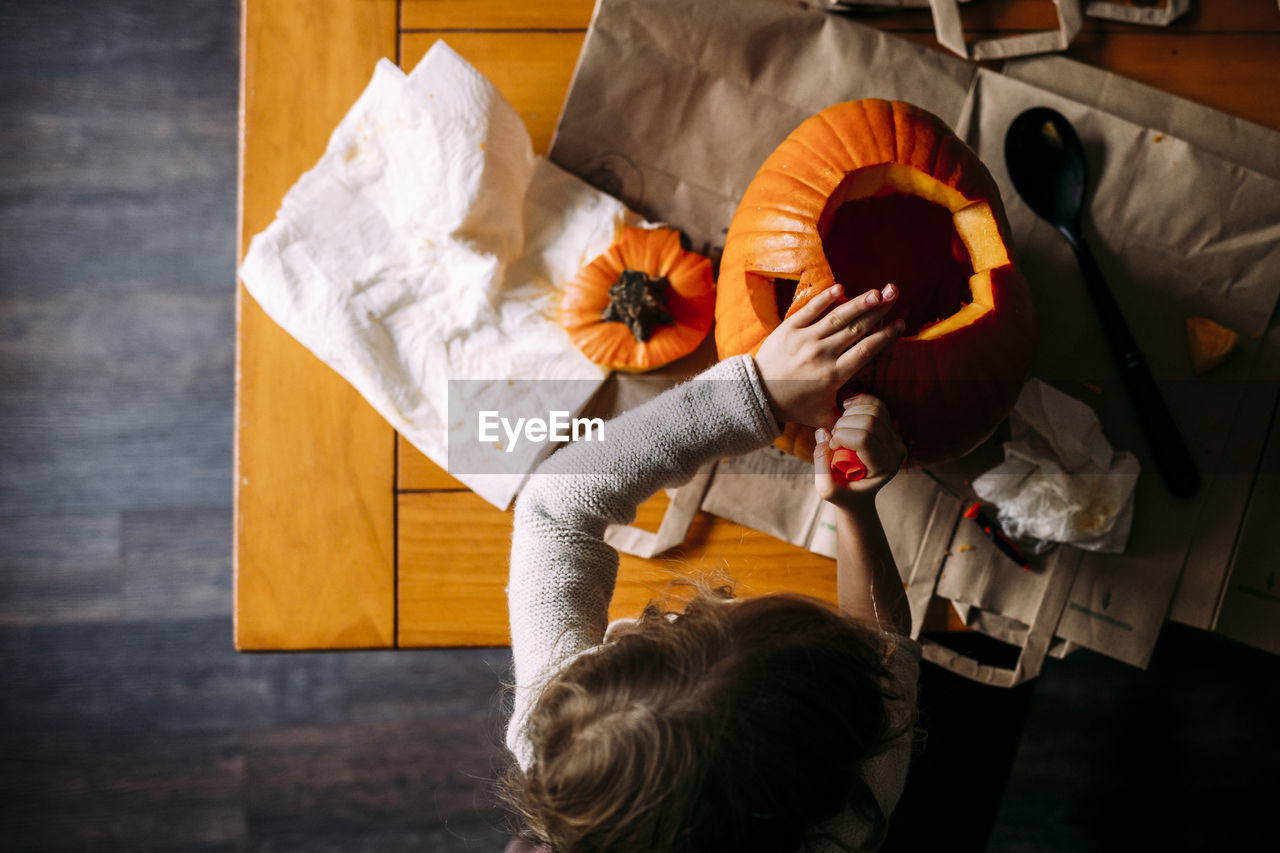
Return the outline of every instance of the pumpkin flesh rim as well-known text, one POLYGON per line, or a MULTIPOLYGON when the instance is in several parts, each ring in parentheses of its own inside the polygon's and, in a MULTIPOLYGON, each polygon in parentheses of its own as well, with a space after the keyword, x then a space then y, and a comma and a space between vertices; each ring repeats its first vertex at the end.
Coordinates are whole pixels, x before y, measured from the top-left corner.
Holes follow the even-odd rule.
MULTIPOLYGON (((975 322, 995 309, 989 271, 1011 262, 990 203, 986 199, 973 200, 934 177, 913 166, 900 163, 881 163, 849 171, 829 196, 816 224, 818 239, 825 242, 837 212, 844 204, 877 196, 892 194, 910 195, 945 208, 951 213, 953 226, 967 250, 973 271, 968 280, 969 300, 951 314, 922 326, 912 334, 902 336, 904 341, 937 339, 975 322)), ((824 245, 823 258, 829 264, 824 245)))

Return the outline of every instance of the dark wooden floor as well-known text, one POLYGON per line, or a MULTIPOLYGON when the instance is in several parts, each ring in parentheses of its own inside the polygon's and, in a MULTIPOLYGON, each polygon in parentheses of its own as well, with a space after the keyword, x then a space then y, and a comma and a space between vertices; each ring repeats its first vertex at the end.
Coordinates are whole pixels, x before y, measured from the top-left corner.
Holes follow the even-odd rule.
MULTIPOLYGON (((505 835, 487 785, 502 761, 500 683, 510 659, 505 650, 238 656, 231 648, 230 585, 238 3, 233 0, 1 1, 0 15, 0 850, 499 851, 505 835)), ((1170 628, 1146 674, 1091 654, 1053 663, 1028 699, 1031 709, 989 850, 1216 849, 1272 825, 1280 756, 1279 660, 1187 629, 1170 628)), ((948 687, 927 684, 936 756, 965 738, 969 720, 996 720, 980 693, 948 705, 948 687)), ((980 763, 931 771, 963 788, 980 763)))

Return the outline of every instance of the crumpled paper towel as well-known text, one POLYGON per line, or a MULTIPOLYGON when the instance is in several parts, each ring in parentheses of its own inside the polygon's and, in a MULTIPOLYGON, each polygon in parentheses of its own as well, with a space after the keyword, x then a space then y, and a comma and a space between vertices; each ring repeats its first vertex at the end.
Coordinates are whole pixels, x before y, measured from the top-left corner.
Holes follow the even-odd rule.
MULTIPOLYGON (((239 273, 247 289, 269 316, 352 384, 402 435, 439 465, 449 468, 448 380, 575 380, 556 385, 554 408, 579 410, 608 373, 580 354, 556 321, 563 287, 581 266, 609 247, 620 227, 638 220, 622 203, 535 155, 522 119, 489 81, 443 42, 437 42, 408 76, 387 59, 379 62, 369 85, 333 133, 322 159, 289 191, 273 224, 254 238, 239 273)), ((453 448, 476 456, 451 473, 492 503, 504 509, 547 447, 529 444, 512 456, 495 447, 453 448)), ((537 396, 540 383, 522 383, 524 397, 537 396)), ((538 409, 538 401, 524 400, 523 407, 538 409)))
POLYGON ((1137 458, 1128 451, 1113 452, 1093 411, 1089 406, 1035 378, 1023 387, 1010 418, 1012 440, 1003 444, 1006 461, 975 479, 971 485, 979 498, 996 505, 999 524, 1010 537, 1031 543, 1031 551, 1040 551, 1059 541, 1089 550, 1116 553, 1124 551, 1132 521, 1134 491, 1140 468, 1137 458))

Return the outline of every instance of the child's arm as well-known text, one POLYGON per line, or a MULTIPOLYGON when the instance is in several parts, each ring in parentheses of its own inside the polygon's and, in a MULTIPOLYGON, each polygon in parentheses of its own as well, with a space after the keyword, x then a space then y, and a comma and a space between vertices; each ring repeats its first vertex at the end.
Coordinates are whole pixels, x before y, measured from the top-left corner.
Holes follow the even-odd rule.
POLYGON ((861 298, 845 303, 833 289, 816 297, 781 324, 764 343, 756 357, 734 357, 606 424, 603 441, 574 443, 554 454, 530 478, 517 503, 514 520, 508 600, 517 687, 508 743, 523 764, 528 764, 519 732, 539 683, 558 669, 566 659, 602 642, 618 566, 618 553, 602 540, 607 524, 632 522, 637 505, 661 488, 687 482, 706 461, 764 447, 778 435, 777 420, 832 426, 837 416, 835 401, 838 388, 887 346, 901 331, 899 327, 875 331, 891 300, 861 298))
POLYGON ((902 583, 875 507, 875 495, 898 471, 905 457, 905 445, 891 425, 884 404, 870 395, 862 394, 849 399, 831 434, 822 429, 818 432, 815 451, 815 485, 820 495, 837 508, 838 560, 837 590, 841 609, 853 616, 904 636, 910 631, 911 615, 902 583), (867 477, 850 483, 837 483, 831 474, 829 463, 831 454, 837 446, 855 450, 867 468, 867 477))
POLYGON ((516 687, 507 743, 523 768, 531 761, 522 725, 542 684, 571 657, 602 643, 619 563, 618 554, 603 538, 607 524, 632 522, 637 505, 660 488, 686 483, 705 461, 766 446, 779 433, 753 361, 746 355, 719 363, 698 377, 605 424, 602 441, 567 445, 539 467, 521 491, 514 514, 508 598, 516 687))

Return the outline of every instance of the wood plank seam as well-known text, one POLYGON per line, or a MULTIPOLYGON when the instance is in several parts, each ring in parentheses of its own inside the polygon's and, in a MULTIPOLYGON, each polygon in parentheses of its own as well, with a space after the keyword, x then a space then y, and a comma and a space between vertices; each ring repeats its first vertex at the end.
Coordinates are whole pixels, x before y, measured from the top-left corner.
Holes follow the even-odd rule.
POLYGON ((549 33, 585 33, 588 29, 584 27, 552 28, 518 27, 507 28, 443 27, 441 28, 407 28, 399 30, 401 35, 414 35, 440 33, 456 33, 491 34, 528 33, 532 34, 549 33))
MULTIPOLYGON (((402 27, 399 31, 401 36, 407 35, 444 33, 586 33, 587 27, 402 27)), ((1152 32, 1145 28, 1115 30, 1109 29, 1083 29, 1080 34, 1168 37, 1207 36, 1280 35, 1280 32, 1243 29, 1189 30, 1170 33, 1152 32)), ((999 36, 1040 32, 1043 28, 987 28, 964 30, 969 35, 999 36)), ((885 28, 887 33, 935 33, 935 28, 931 26, 909 26, 885 28)))
MULTIPOLYGON (((1093 28, 1084 27, 1077 38, 1084 36, 1150 36, 1163 38, 1178 37, 1225 36, 1273 36, 1280 35, 1278 31, 1261 31, 1245 29, 1199 30, 1178 30, 1171 32, 1152 32, 1150 28, 1135 26, 1127 29, 1093 28)), ((1020 28, 987 28, 965 29, 966 36, 977 36, 998 37, 1040 32, 1045 28, 1020 28)), ((890 34, 932 34, 936 32, 933 26, 927 27, 884 27, 881 31, 890 34)), ((436 30, 409 29, 404 32, 431 32, 436 30)), ((1055 53, 1070 54, 1071 45, 1064 51, 1052 51, 1055 53)), ((469 31, 500 32, 503 30, 470 30, 469 31)))
MULTIPOLYGON (((399 432, 392 431, 392 453, 393 457, 392 472, 392 564, 393 571, 392 586, 392 635, 391 639, 393 648, 400 649, 400 503, 399 496, 400 460, 400 449, 399 432)), ((401 39, 397 38, 397 55, 401 39)), ((397 0, 398 6, 401 0, 397 0)))
MULTIPOLYGON (((400 648, 400 538, 399 499, 400 461, 399 444, 400 434, 393 430, 392 516, 393 580, 392 589, 393 619, 392 644, 394 648, 400 648)), ((403 68, 403 29, 404 13, 403 0, 396 0, 396 13, 395 62, 397 66, 403 68)))
MULTIPOLYGON (((1242 2, 1223 10, 1223 4, 1197 4, 1189 13, 1162 30, 1177 33, 1273 32, 1280 28, 1280 18, 1270 0, 1254 0, 1246 11, 1242 2)), ((1024 33, 1042 29, 1049 23, 1047 9, 1041 4, 1019 4, 1007 1, 994 4, 975 4, 961 10, 969 33, 1024 33)), ((405 0, 402 27, 407 30, 430 29, 435 19, 456 22, 481 30, 489 28, 485 15, 498 15, 497 22, 506 22, 509 14, 499 6, 479 0, 445 3, 405 0)), ((853 12, 841 15, 884 31, 910 33, 933 33, 933 21, 929 9, 902 9, 888 14, 861 15, 853 12)), ((516 15, 536 27, 538 17, 550 18, 558 23, 587 21, 594 3, 559 0, 546 6, 541 16, 516 15)), ((1151 28, 1115 20, 1084 15, 1083 31, 1128 33, 1151 28)))
MULTIPOLYGON (((395 649, 400 649, 400 550, 399 505, 398 491, 400 474, 399 465, 399 445, 400 433, 396 430, 392 430, 392 480, 391 487, 392 523, 392 617, 391 646, 395 649)), ((394 19, 396 32, 394 39, 396 66, 402 68, 403 44, 402 30, 403 18, 403 0, 395 0, 396 6, 394 19)))
POLYGON ((439 487, 433 488, 398 488, 396 494, 400 495, 423 494, 464 492, 470 490, 464 487, 449 488, 439 487))
POLYGON ((396 11, 395 18, 397 31, 395 41, 396 49, 395 62, 397 66, 403 69, 403 36, 405 29, 403 25, 404 19, 404 9, 403 0, 396 0, 396 11))

